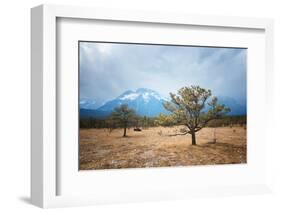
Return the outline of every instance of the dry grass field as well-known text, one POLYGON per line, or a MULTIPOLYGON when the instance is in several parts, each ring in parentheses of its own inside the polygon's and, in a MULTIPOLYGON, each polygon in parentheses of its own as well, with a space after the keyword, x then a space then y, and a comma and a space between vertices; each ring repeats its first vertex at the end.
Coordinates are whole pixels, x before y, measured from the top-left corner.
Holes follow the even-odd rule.
POLYGON ((198 132, 196 136, 197 143, 196 147, 191 145, 191 136, 187 135, 169 136, 174 134, 181 127, 151 127, 140 132, 136 132, 131 129, 127 130, 127 137, 122 137, 123 129, 117 129, 110 133, 107 129, 80 129, 80 170, 99 169, 134 168, 153 167, 185 166, 194 165, 234 164, 246 163, 246 129, 242 127, 222 127, 216 128, 216 143, 213 143, 214 128, 205 128, 198 132))

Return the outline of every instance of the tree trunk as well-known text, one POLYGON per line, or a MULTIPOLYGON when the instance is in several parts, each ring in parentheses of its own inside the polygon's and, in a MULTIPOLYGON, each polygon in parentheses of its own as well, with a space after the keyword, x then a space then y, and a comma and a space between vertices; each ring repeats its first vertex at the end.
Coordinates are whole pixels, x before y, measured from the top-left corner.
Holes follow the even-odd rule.
POLYGON ((123 137, 126 137, 126 127, 124 127, 124 132, 123 137))
POLYGON ((195 132, 193 132, 191 133, 192 137, 192 145, 196 145, 196 141, 195 132))

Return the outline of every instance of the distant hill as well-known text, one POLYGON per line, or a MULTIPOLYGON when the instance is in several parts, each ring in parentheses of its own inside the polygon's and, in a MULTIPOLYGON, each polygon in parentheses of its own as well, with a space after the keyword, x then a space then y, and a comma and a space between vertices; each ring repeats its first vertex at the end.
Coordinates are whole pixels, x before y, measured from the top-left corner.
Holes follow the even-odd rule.
POLYGON ((150 89, 140 88, 134 91, 130 90, 126 91, 119 96, 114 99, 107 102, 103 105, 95 110, 82 108, 85 106, 80 104, 80 117, 94 117, 101 118, 110 115, 113 110, 117 107, 123 104, 128 104, 129 107, 134 109, 138 115, 145 116, 150 116, 148 117, 157 116, 160 112, 165 114, 169 113, 163 106, 163 102, 168 100, 160 96, 157 92, 150 89))
POLYGON ((79 105, 80 103, 80 108, 84 109, 88 109, 92 110, 98 108, 99 104, 94 100, 89 98, 80 98, 79 105))
MULTIPOLYGON (((169 99, 160 96, 156 91, 150 89, 144 88, 140 88, 134 91, 130 90, 126 91, 119 96, 114 99, 107 102, 103 105, 97 109, 93 109, 95 102, 90 100, 85 101, 85 100, 80 101, 80 117, 83 118, 89 117, 102 118, 109 116, 115 108, 123 104, 128 104, 129 107, 134 109, 138 115, 151 117, 159 115, 161 113, 166 114, 170 113, 163 107, 163 103, 169 99)), ((218 97, 219 102, 222 103, 231 108, 229 115, 246 115, 246 105, 239 104, 234 99, 227 97, 218 97)))
POLYGON ((230 115, 246 115, 247 113, 247 108, 246 103, 240 103, 234 99, 229 97, 222 96, 218 96, 218 102, 221 104, 223 104, 231 109, 231 112, 227 114, 230 115))

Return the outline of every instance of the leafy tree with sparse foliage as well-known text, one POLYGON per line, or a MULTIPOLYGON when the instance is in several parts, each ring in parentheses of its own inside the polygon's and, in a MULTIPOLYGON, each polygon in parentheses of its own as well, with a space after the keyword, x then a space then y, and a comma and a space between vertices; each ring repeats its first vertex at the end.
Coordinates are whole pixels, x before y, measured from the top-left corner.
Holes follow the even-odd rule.
POLYGON ((126 131, 128 127, 130 122, 131 122, 136 118, 136 114, 134 110, 129 108, 127 104, 123 104, 119 106, 121 107, 116 107, 112 113, 111 116, 111 118, 119 123, 124 129, 123 137, 126 137, 126 131))
POLYGON ((195 134, 207 125, 209 121, 220 118, 231 110, 224 105, 219 105, 217 97, 213 97, 208 103, 209 107, 206 111, 205 104, 212 95, 211 90, 207 90, 198 86, 192 86, 190 87, 184 87, 178 90, 177 94, 170 93, 171 102, 166 102, 162 105, 169 111, 173 113, 172 115, 178 124, 179 123, 185 125, 185 129, 181 129, 181 135, 191 134, 192 138, 192 145, 196 145, 196 139, 195 134))
POLYGON ((155 122, 156 125, 162 126, 166 127, 175 125, 176 124, 175 121, 176 121, 173 117, 172 115, 165 115, 161 113, 160 113, 156 119, 155 122))

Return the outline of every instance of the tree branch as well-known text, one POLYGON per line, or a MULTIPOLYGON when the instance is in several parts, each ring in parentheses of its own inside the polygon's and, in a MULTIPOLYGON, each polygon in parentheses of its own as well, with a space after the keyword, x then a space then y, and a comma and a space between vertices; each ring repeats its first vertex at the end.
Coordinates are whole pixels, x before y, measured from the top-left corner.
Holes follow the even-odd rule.
POLYGON ((175 134, 171 135, 167 135, 171 137, 174 136, 182 135, 191 134, 191 132, 190 131, 186 131, 188 132, 175 134))

